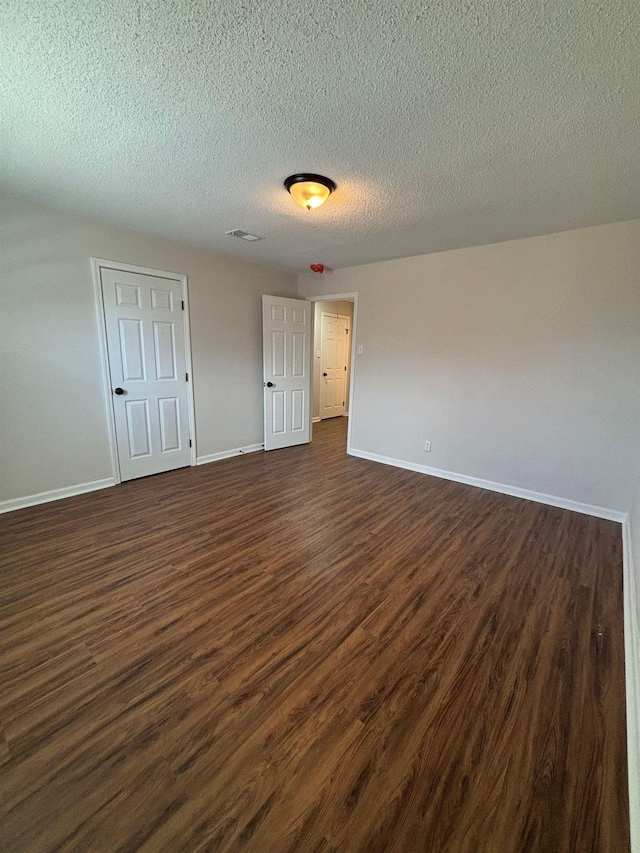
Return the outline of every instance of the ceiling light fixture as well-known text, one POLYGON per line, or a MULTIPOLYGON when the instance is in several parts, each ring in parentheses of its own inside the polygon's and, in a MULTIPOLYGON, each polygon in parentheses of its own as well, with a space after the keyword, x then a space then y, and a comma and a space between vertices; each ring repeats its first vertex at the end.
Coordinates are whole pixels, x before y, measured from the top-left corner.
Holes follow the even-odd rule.
POLYGON ((308 173, 300 173, 288 177, 284 182, 284 186, 297 203, 308 210, 318 207, 324 203, 332 192, 336 189, 336 184, 330 179, 320 175, 308 173))

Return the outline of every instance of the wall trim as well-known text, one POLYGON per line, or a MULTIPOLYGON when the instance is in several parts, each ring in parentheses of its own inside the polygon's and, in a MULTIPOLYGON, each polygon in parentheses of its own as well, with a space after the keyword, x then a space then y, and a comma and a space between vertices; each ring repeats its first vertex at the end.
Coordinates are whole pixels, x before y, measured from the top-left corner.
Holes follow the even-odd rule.
POLYGON ((317 416, 312 418, 312 423, 317 423, 321 421, 322 420, 321 417, 317 416))
POLYGON ((623 524, 623 592, 624 614, 625 664, 627 726, 627 750, 630 820, 631 848, 632 853, 640 853, 640 634, 638 594, 631 540, 630 523, 628 517, 623 524))
POLYGON ((350 455, 432 476, 465 484, 512 496, 521 498, 621 523, 625 522, 628 514, 615 510, 586 504, 559 497, 549 495, 499 483, 405 461, 349 447, 347 451, 350 455))
POLYGON ((265 446, 261 443, 259 444, 255 444, 220 452, 197 457, 196 464, 200 465, 218 461, 224 459, 263 450, 265 446))
POLYGON ((113 477, 103 479, 47 491, 19 498, 11 499, 0 502, 0 513, 4 513, 82 494, 109 487, 116 485, 113 477))

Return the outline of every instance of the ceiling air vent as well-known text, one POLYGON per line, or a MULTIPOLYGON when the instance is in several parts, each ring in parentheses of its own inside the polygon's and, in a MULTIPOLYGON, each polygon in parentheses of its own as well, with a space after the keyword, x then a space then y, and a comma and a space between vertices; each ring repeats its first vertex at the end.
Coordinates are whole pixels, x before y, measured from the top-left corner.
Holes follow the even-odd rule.
POLYGON ((256 241, 264 239, 264 238, 244 231, 240 229, 234 229, 224 233, 229 236, 233 236, 248 241, 256 241))

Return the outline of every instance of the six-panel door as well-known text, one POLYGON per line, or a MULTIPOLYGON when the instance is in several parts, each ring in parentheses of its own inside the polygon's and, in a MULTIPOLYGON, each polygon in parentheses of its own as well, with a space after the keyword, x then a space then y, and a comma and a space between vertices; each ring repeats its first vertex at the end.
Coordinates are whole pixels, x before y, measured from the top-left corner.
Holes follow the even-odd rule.
POLYGON ((321 345, 321 375, 320 380, 321 398, 320 415, 322 419, 344 415, 345 411, 348 350, 348 334, 349 320, 348 316, 322 312, 321 345))
POLYGON ((190 465, 191 460, 184 324, 181 281, 104 268, 100 269, 119 463, 122 481, 190 465))
POLYGON ((264 450, 269 450, 310 442, 310 357, 311 305, 306 301, 264 295, 263 300, 263 365, 264 387, 264 450))

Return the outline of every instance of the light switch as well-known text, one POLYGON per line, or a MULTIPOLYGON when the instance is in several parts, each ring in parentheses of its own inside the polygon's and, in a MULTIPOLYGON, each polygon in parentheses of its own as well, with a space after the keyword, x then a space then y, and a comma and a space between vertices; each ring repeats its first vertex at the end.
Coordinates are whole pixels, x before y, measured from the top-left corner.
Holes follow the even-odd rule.
POLYGON ((363 345, 358 345, 357 348, 357 354, 362 356, 364 349, 363 345))

